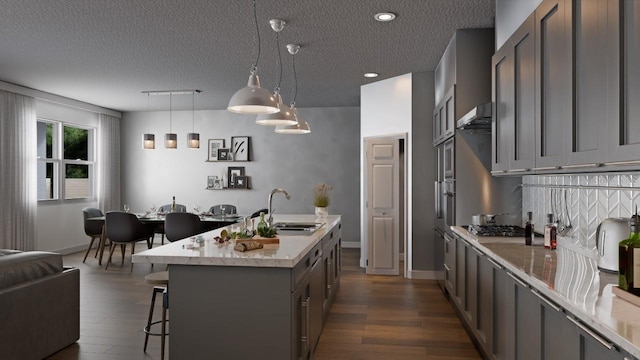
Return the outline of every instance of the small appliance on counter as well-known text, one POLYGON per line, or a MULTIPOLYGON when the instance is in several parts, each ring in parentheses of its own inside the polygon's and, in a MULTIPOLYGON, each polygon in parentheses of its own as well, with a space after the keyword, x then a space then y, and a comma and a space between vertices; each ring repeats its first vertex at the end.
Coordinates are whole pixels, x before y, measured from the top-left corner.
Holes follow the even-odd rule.
POLYGON ((609 218, 604 220, 598 225, 596 233, 596 245, 598 257, 598 269, 605 272, 613 273, 617 273, 619 269, 618 254, 618 248, 619 242, 628 238, 630 234, 629 222, 629 218, 609 218))

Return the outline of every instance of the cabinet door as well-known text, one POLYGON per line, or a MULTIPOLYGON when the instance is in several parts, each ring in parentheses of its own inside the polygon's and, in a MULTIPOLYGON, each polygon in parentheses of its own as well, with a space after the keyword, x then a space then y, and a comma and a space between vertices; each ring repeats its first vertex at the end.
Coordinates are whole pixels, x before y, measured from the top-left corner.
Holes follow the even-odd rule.
POLYGON ((605 161, 607 153, 607 136, 602 136, 608 131, 607 105, 608 88, 602 84, 607 84, 607 59, 613 55, 605 51, 608 42, 607 35, 607 0, 593 0, 589 1, 573 1, 566 4, 566 19, 572 19, 571 26, 566 28, 573 37, 567 37, 568 43, 573 50, 573 112, 567 131, 566 140, 568 158, 566 162, 570 165, 594 165, 605 161))
POLYGON ((291 341, 292 347, 292 359, 309 359, 311 352, 311 340, 310 331, 311 323, 310 319, 311 313, 310 307, 311 301, 310 280, 308 275, 300 284, 296 290, 292 295, 292 337, 291 341))
POLYGON ((509 278, 506 271, 502 270, 494 272, 494 281, 493 296, 494 300, 493 307, 493 324, 494 328, 492 349, 493 353, 493 358, 497 360, 508 360, 515 359, 515 309, 514 280, 509 278))
POLYGON ((536 128, 535 132, 536 140, 536 156, 535 165, 537 169, 560 166, 564 164, 565 142, 567 140, 565 134, 566 124, 569 120, 571 115, 571 54, 569 44, 567 40, 565 6, 566 0, 544 0, 535 11, 536 27, 535 31, 536 53, 536 128))
POLYGON ((484 255, 478 253, 477 272, 477 288, 476 307, 477 309, 474 324, 474 328, 478 342, 483 349, 485 354, 492 354, 493 332, 493 310, 494 272, 501 271, 498 264, 494 264, 484 255))
POLYGON ((475 324, 477 312, 477 296, 478 274, 478 255, 475 251, 475 248, 465 242, 465 294, 463 312, 465 315, 469 324, 475 329, 475 324))
POLYGON ((433 144, 434 146, 438 144, 440 139, 440 112, 439 108, 436 107, 433 114, 433 144))
POLYGON ((454 135, 456 126, 457 117, 455 111, 455 86, 452 86, 446 94, 444 103, 443 107, 445 116, 443 120, 442 115, 441 115, 442 133, 443 139, 446 139, 454 135))
POLYGON ((446 232, 444 235, 444 255, 445 287, 450 295, 455 297, 456 281, 456 243, 454 238, 446 232))
POLYGON ((611 342, 594 331, 580 321, 569 316, 567 316, 567 320, 575 325, 578 331, 580 348, 580 359, 589 360, 621 360, 625 358, 625 355, 618 351, 615 346, 611 342))
POLYGON ((541 297, 540 307, 542 320, 541 329, 544 360, 563 360, 580 359, 580 343, 576 327, 568 320, 564 313, 562 308, 559 307, 543 297, 541 297))
POLYGON ((460 238, 456 238, 455 243, 456 249, 455 276, 456 274, 454 299, 459 309, 464 313, 466 302, 466 277, 465 279, 466 271, 465 267, 466 265, 466 247, 464 242, 460 238))
POLYGON ((509 43, 512 49, 513 87, 513 116, 510 132, 511 137, 509 157, 509 170, 523 170, 532 169, 535 165, 535 63, 535 19, 533 13, 518 29, 512 36, 509 43))
POLYGON ((513 135, 513 131, 511 127, 513 116, 513 92, 512 50, 507 42, 492 58, 492 86, 493 90, 492 99, 493 104, 492 135, 492 171, 505 171, 509 169, 509 146, 512 141, 513 135))
POLYGON ((609 5, 608 50, 609 60, 607 78, 610 110, 607 123, 609 127, 609 160, 614 161, 640 161, 640 122, 638 118, 640 114, 640 68, 636 65, 640 63, 640 2, 633 0, 610 0, 609 5))
POLYGON ((313 266, 310 275, 309 292, 310 304, 308 304, 310 313, 308 318, 309 324, 309 346, 312 353, 322 332, 323 317, 323 268, 322 259, 320 257, 313 266))
POLYGON ((516 317, 516 342, 515 347, 517 359, 526 360, 537 360, 542 358, 541 317, 541 311, 539 299, 527 286, 524 286, 516 281, 515 295, 516 317))

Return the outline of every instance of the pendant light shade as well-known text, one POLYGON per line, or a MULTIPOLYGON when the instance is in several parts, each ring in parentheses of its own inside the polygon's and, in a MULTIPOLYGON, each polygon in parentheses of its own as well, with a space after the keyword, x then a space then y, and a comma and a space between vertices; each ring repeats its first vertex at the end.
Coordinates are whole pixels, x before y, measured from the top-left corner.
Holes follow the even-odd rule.
POLYGON ((143 133, 143 149, 155 149, 155 135, 153 134, 149 134, 145 133, 144 135, 143 133))
POLYGON ((187 136, 187 142, 188 148, 199 148, 200 146, 200 137, 199 133, 188 133, 187 136))
POLYGON ((176 149, 177 147, 177 134, 173 133, 166 133, 165 136, 165 148, 170 149, 176 149))
POLYGON ((260 87, 259 79, 255 67, 251 72, 247 86, 237 91, 230 100, 228 105, 227 110, 231 112, 245 114, 268 114, 275 113, 279 111, 278 105, 274 96, 267 90, 260 87))
POLYGON ((293 107, 292 110, 296 119, 296 123, 293 125, 284 126, 280 126, 276 127, 275 132, 281 134, 309 134, 311 131, 308 122, 298 117, 297 116, 297 111, 295 107, 293 107))
POLYGON ((271 114, 266 114, 257 116, 256 124, 263 125, 279 126, 282 125, 293 125, 297 123, 293 112, 290 107, 284 105, 282 98, 279 92, 276 92, 275 95, 278 102, 279 110, 278 112, 271 114))

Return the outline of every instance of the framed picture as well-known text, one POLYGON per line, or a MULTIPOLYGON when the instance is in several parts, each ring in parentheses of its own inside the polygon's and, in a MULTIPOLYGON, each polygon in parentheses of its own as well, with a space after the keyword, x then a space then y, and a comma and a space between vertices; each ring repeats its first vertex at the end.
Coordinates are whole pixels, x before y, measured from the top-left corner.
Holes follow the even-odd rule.
POLYGON ((219 178, 221 177, 215 176, 208 176, 207 181, 207 188, 210 189, 221 189, 223 188, 222 183, 222 179, 219 178))
POLYGON ((209 139, 208 142, 208 157, 207 161, 215 161, 219 160, 218 157, 218 151, 220 148, 224 148, 225 144, 225 140, 223 139, 209 139))
POLYGON ((217 150, 218 154, 218 156, 217 160, 221 161, 225 161, 229 160, 229 149, 225 148, 221 148, 217 150))
POLYGON ((241 189, 248 189, 248 176, 244 175, 236 175, 234 178, 234 188, 241 189))
POLYGON ((231 145, 230 150, 233 154, 234 161, 250 161, 250 136, 235 136, 231 138, 231 145))
POLYGON ((243 167, 228 167, 228 187, 231 188, 235 188, 235 180, 236 176, 241 176, 245 175, 245 168, 243 167))

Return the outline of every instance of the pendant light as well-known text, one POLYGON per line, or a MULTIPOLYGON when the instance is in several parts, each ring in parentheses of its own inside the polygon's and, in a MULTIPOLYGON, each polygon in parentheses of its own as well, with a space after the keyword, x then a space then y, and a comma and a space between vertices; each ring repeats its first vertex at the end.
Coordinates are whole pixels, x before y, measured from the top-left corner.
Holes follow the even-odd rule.
POLYGON ((169 93, 170 101, 170 124, 169 133, 165 133, 165 148, 168 149, 176 149, 177 147, 177 134, 171 132, 172 128, 172 93, 169 93))
POLYGON ((278 78, 278 82, 274 90, 274 98, 275 96, 279 109, 278 113, 258 115, 256 123, 260 125, 269 125, 273 126, 284 125, 293 125, 297 123, 294 113, 288 106, 284 105, 280 91, 280 87, 282 76, 282 62, 280 50, 279 36, 279 32, 283 30, 285 24, 285 20, 273 19, 270 22, 271 27, 276 33, 276 46, 278 58, 279 73, 278 78))
MULTIPOLYGON (((145 133, 142 135, 143 139, 143 149, 155 149, 155 134, 145 133)), ((147 118, 149 123, 151 122, 150 117, 150 95, 151 94, 147 93, 148 101, 147 114, 147 118)))
POLYGON ((195 120, 195 94, 202 92, 199 90, 194 90, 192 93, 192 132, 187 134, 187 144, 188 148, 192 148, 195 149, 200 148, 200 134, 195 132, 194 128, 196 127, 194 126, 195 120))
POLYGON ((256 59, 250 70, 250 74, 247 86, 237 91, 231 98, 228 105, 227 110, 231 112, 245 114, 268 114, 278 112, 279 110, 275 97, 267 90, 260 87, 259 78, 257 74, 257 68, 260 56, 260 36, 257 19, 256 6, 256 1, 253 0, 253 12, 257 43, 257 54, 256 59))
POLYGON ((294 95, 290 107, 296 119, 296 123, 292 125, 282 126, 277 126, 274 132, 281 134, 307 134, 311 132, 308 122, 304 120, 297 116, 297 110, 295 107, 295 101, 297 94, 297 78, 295 68, 295 55, 299 52, 300 46, 296 44, 288 44, 287 47, 288 52, 292 55, 292 66, 294 81, 294 95))

